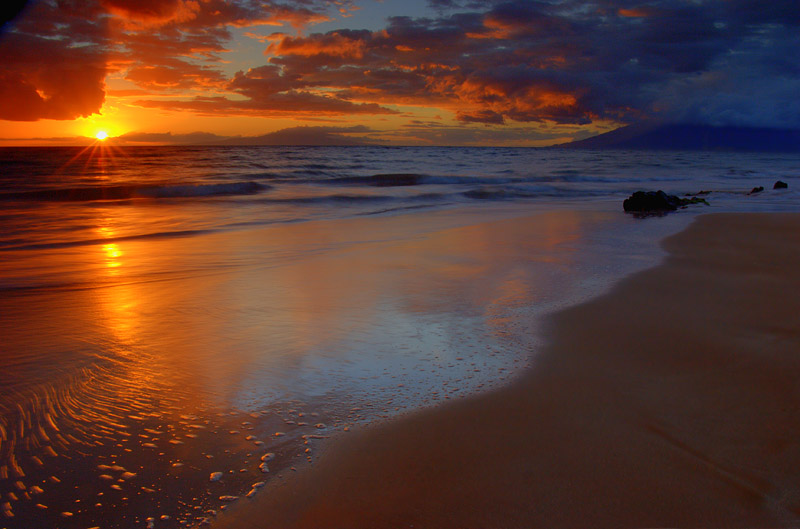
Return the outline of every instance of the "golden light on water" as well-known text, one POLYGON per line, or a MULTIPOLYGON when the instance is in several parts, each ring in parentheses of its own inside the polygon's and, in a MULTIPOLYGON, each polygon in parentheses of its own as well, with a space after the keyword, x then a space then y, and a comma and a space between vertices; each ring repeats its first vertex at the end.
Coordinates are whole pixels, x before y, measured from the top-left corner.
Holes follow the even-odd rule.
POLYGON ((105 254, 106 258, 106 265, 110 268, 115 268, 121 266, 121 262, 118 260, 123 254, 119 248, 117 244, 107 244, 103 246, 103 250, 105 254))

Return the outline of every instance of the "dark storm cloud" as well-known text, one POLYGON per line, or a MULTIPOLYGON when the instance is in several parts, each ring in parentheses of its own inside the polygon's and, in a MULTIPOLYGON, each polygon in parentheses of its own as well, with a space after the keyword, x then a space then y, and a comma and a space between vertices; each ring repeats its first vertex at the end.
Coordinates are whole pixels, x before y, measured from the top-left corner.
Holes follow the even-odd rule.
POLYGON ((106 74, 106 25, 97 4, 91 1, 81 2, 64 1, 57 6, 48 2, 35 3, 27 8, 24 16, 18 18, 4 34, 0 35, 0 58, 2 65, 0 72, 0 120, 32 121, 40 119, 72 119, 98 112, 105 98, 104 81, 106 74))

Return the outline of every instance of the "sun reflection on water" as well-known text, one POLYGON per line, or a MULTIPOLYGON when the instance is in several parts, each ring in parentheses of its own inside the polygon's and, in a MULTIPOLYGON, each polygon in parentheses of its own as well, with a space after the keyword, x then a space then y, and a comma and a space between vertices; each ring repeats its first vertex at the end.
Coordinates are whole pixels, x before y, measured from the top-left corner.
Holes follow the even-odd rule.
POLYGON ((121 266, 122 262, 118 260, 123 254, 118 245, 113 243, 111 244, 107 244, 102 247, 105 253, 106 257, 106 266, 110 268, 115 268, 121 266))

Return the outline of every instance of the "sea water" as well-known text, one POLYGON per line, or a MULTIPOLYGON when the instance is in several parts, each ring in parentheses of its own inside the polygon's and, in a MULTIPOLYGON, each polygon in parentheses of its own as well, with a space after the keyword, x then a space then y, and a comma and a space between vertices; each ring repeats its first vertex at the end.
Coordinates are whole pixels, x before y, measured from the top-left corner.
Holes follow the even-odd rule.
POLYGON ((0 148, 0 527, 181 527, 201 524, 236 499, 262 490, 259 485, 312 460, 324 438, 422 407, 492 389, 535 365, 536 351, 544 339, 540 316, 603 292, 618 278, 659 261, 658 239, 682 228, 698 213, 721 211, 797 211, 800 155, 569 150, 553 149, 345 147, 118 147, 103 144, 88 148, 0 148), (622 213, 621 201, 635 190, 660 190, 681 195, 704 191, 708 202, 664 217, 640 219, 622 213), (789 183, 788 190, 772 190, 776 179, 789 183))

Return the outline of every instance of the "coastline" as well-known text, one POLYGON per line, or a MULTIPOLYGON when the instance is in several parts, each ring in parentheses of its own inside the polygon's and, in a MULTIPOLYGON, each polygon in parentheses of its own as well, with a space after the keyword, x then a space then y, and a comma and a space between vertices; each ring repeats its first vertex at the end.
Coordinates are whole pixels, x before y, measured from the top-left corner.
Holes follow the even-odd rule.
MULTIPOLYGON (((513 204, 495 208, 452 208, 415 214, 308 221, 187 237, 119 241, 80 250, 54 248, 46 253, 51 267, 75 272, 58 278, 67 285, 18 290, 2 300, 5 346, 33 369, 16 378, 20 389, 35 389, 36 377, 43 377, 48 394, 58 394, 40 406, 33 391, 21 399, 6 385, 7 439, 0 439, 0 479, 8 461, 8 478, 0 480, 0 496, 11 499, 13 522, 77 528, 155 521, 157 527, 196 526, 265 495, 272 482, 281 482, 327 450, 329 436, 355 434, 367 425, 504 386, 524 369, 540 342, 539 317, 606 288, 627 270, 646 267, 662 255, 650 234, 656 225, 676 232, 672 219, 660 219, 651 226, 613 211, 557 207, 542 211, 513 204), (56 377, 37 365, 56 365, 62 375, 87 356, 102 360, 80 378, 56 377), (34 502, 18 498, 16 480, 41 489, 34 502), (65 435, 93 445, 91 452, 81 452, 60 437, 65 435), (39 349, 27 347, 31 329, 39 329, 39 349), (74 350, 74 356, 48 356, 48 348, 74 350), (77 349, 72 342, 75 327, 88 339, 77 349), (274 452, 266 472, 260 457, 274 452), (12 414, 18 403, 25 413, 12 414)), ((40 254, 19 252, 18 256, 33 260, 40 254)), ((690 217, 674 216, 680 225, 690 217)))
POLYGON ((335 440, 318 462, 292 479, 273 484, 253 503, 241 504, 217 520, 216 528, 289 527, 592 527, 674 526, 774 527, 796 525, 800 506, 795 470, 800 467, 800 421, 796 418, 800 365, 795 356, 800 335, 800 301, 791 295, 800 285, 794 274, 800 264, 800 214, 714 214, 698 217, 688 229, 663 241, 669 257, 660 265, 625 278, 607 294, 554 315, 549 321, 550 343, 537 358, 535 367, 505 388, 430 409, 335 440))

